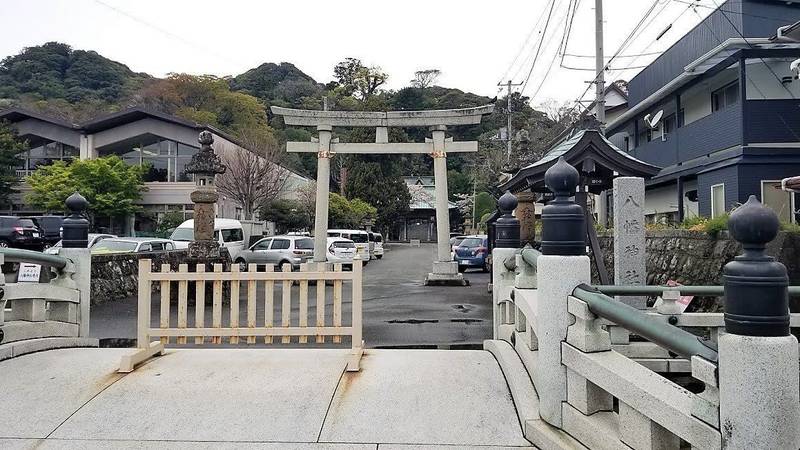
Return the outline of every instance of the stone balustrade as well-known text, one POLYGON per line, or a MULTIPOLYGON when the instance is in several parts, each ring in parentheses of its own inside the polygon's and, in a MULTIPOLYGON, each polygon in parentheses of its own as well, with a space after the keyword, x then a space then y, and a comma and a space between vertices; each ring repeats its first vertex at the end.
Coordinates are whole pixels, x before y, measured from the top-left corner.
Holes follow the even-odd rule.
MULTIPOLYGON (((551 250, 565 247, 556 243, 530 264, 518 249, 499 248, 493 250, 494 339, 510 343, 534 384, 539 416, 522 422, 527 438, 540 448, 563 448, 676 449, 689 447, 703 449, 796 449, 800 444, 800 380, 797 339, 789 333, 790 327, 800 328, 800 314, 789 314, 786 272, 782 265, 764 255, 764 247, 778 232, 768 210, 753 200, 731 219, 732 234, 746 249, 725 271, 726 313, 684 313, 678 306, 679 290, 665 288, 657 307, 625 312, 630 315, 627 328, 592 309, 576 289, 590 279, 589 257, 571 251, 564 254, 551 250), (705 351, 675 353, 674 339, 681 339, 705 351), (690 342, 694 336, 679 330, 687 330, 708 342, 690 342), (671 371, 686 374, 682 379, 668 376, 671 371), (670 339, 658 339, 666 332, 670 339)), ((559 161, 560 179, 552 182, 563 195, 574 188, 562 173, 569 171, 559 161)), ((558 238, 566 242, 574 242, 582 237, 566 233, 558 238)), ((613 298, 597 293, 604 301, 615 302, 613 298)), ((518 405, 518 411, 530 409, 530 405, 518 405)), ((551 218, 549 224, 558 226, 557 218, 551 218)), ((522 395, 515 402, 526 401, 522 395)))

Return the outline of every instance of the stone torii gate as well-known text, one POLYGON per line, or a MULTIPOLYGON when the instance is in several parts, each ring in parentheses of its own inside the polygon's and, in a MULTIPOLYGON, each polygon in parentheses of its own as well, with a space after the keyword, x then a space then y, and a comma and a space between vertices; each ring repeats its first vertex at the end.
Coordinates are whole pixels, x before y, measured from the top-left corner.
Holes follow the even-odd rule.
POLYGON ((476 125, 480 123, 482 116, 490 114, 494 108, 494 104, 479 107, 445 110, 373 112, 353 111, 301 110, 273 106, 271 110, 274 114, 282 116, 286 125, 316 127, 319 136, 310 142, 287 142, 287 152, 316 152, 318 157, 315 221, 315 238, 314 261, 325 262, 325 257, 328 221, 328 201, 330 186, 330 158, 337 153, 370 154, 390 154, 427 153, 433 157, 435 181, 437 242, 437 260, 426 280, 426 284, 464 284, 463 276, 458 272, 457 264, 451 260, 449 242, 449 221, 446 154, 456 152, 476 152, 478 147, 475 141, 457 142, 445 137, 446 126, 476 125), (375 143, 339 143, 337 139, 332 139, 332 127, 376 127, 375 143), (424 143, 389 143, 388 138, 388 127, 428 127, 432 134, 431 138, 426 138, 424 143))

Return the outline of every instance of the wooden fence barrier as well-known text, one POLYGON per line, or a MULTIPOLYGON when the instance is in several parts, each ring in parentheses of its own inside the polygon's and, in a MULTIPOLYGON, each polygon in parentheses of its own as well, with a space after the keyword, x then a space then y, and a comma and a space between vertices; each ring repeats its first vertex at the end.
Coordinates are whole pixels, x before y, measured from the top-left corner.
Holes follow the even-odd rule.
POLYGON ((229 344, 239 344, 242 337, 246 344, 255 344, 261 337, 267 345, 273 343, 273 337, 280 337, 283 344, 289 344, 296 335, 298 343, 306 344, 313 335, 315 343, 325 343, 327 336, 332 336, 332 343, 342 343, 342 336, 351 336, 352 350, 347 366, 347 371, 358 371, 364 345, 362 338, 362 260, 355 260, 350 272, 342 271, 342 264, 336 264, 333 271, 325 271, 325 264, 310 263, 301 265, 300 272, 293 272, 287 263, 279 273, 272 265, 249 265, 246 272, 241 271, 239 265, 233 265, 230 272, 223 272, 223 265, 215 264, 212 272, 207 272, 202 264, 190 273, 187 264, 181 264, 177 272, 171 271, 169 264, 162 265, 160 272, 151 271, 151 260, 144 259, 139 261, 137 349, 134 353, 122 357, 119 372, 131 372, 136 365, 157 354, 163 354, 165 343, 188 344, 188 337, 194 337, 194 344, 204 344, 209 337, 211 344, 221 344, 226 337, 229 344), (352 317, 350 326, 342 326, 343 284, 346 280, 352 283, 352 317), (151 295, 153 282, 160 282, 161 292, 157 327, 152 326, 151 295), (331 325, 325 323, 325 301, 328 281, 332 281, 333 312, 331 325), (291 324, 292 284, 299 283, 298 319, 296 324, 291 324), (316 281, 315 322, 309 326, 309 284, 316 281), (274 294, 276 282, 281 284, 280 324, 274 324, 274 294), (229 284, 229 323, 223 327, 223 283, 229 284), (205 316, 206 294, 206 283, 212 283, 212 311, 210 327, 205 316), (177 323, 171 323, 171 294, 172 282, 177 282, 177 323), (240 293, 243 282, 246 286, 245 324, 240 324, 240 293), (189 284, 194 282, 194 322, 189 324, 189 284), (257 318, 258 286, 263 282, 263 317, 257 318))

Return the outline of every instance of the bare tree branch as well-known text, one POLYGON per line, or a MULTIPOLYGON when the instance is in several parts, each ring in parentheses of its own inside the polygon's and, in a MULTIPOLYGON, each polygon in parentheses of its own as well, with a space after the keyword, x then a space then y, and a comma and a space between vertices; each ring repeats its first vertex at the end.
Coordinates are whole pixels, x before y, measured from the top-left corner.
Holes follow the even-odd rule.
POLYGON ((271 136, 255 135, 246 135, 241 138, 241 143, 244 149, 237 147, 227 148, 219 152, 221 158, 227 169, 223 175, 217 177, 216 183, 218 191, 241 205, 245 218, 252 219, 256 211, 261 207, 276 199, 282 192, 290 175, 289 171, 280 165, 283 153, 275 140, 271 136))

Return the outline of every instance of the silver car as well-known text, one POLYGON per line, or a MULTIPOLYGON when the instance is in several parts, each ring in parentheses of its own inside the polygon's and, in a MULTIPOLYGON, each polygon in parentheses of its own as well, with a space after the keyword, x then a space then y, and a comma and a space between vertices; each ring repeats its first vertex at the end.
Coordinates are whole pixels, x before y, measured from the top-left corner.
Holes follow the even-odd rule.
POLYGON ((268 237, 258 241, 248 249, 241 252, 239 254, 234 262, 239 264, 244 270, 248 264, 277 264, 277 271, 285 264, 292 264, 292 270, 299 270, 300 264, 313 260, 314 244, 314 239, 304 236, 282 235, 280 236, 268 237))

